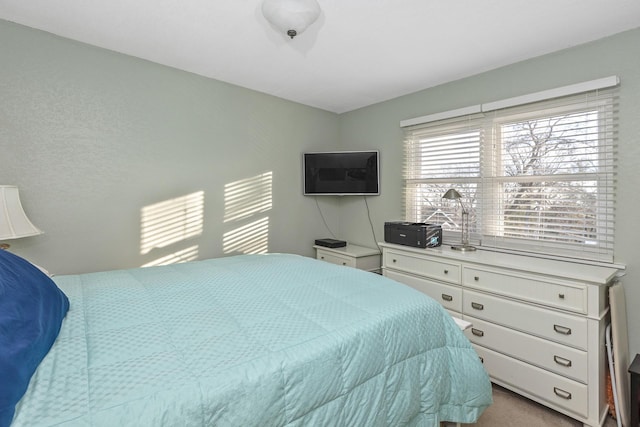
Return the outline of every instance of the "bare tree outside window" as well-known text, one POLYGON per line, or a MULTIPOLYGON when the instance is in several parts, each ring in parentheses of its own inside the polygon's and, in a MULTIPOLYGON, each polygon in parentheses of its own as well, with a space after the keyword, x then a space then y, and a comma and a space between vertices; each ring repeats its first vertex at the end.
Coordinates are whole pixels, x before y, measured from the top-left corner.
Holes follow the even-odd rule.
POLYGON ((503 183, 503 193, 505 197, 503 208, 504 224, 503 235, 514 238, 538 239, 582 243, 595 240, 597 223, 597 181, 586 177, 598 174, 598 111, 591 111, 500 125, 502 151, 502 173, 506 178, 503 183), (516 178, 509 182, 508 177, 516 178))

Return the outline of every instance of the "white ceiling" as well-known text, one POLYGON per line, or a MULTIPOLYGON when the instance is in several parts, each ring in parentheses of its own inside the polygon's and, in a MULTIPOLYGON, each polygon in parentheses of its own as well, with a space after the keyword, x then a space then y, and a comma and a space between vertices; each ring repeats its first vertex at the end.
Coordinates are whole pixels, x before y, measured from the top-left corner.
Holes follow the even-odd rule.
POLYGON ((640 0, 318 0, 322 13, 318 21, 293 40, 275 31, 262 16, 260 0, 0 0, 0 18, 90 44, 191 72, 337 113, 341 113, 533 57, 594 40, 640 26, 640 0))

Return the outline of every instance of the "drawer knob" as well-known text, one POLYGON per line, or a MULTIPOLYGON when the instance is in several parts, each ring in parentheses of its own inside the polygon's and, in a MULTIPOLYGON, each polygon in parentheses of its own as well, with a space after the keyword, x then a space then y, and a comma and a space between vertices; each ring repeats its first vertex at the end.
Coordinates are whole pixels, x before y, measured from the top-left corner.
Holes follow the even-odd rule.
POLYGON ((565 335, 571 335, 571 328, 565 327, 560 325, 554 324, 554 330, 558 333, 565 335))
POLYGON ((571 367, 572 365, 572 361, 568 359, 555 355, 554 356, 554 361, 558 364, 565 367, 571 367))
POLYGON ((323 256, 319 257, 323 260, 326 258, 323 256))
POLYGON ((395 263, 398 261, 396 259, 392 259, 392 262, 395 263))
POLYGON ((453 297, 451 295, 445 294, 441 294, 441 298, 445 301, 447 301, 449 302, 453 300, 453 297))
POLYGON ((474 276, 474 281, 479 281, 479 276, 474 276))
POLYGON ((554 393, 558 396, 569 401, 572 397, 571 393, 556 387, 554 387, 554 393))
POLYGON ((472 328, 471 330, 473 335, 480 337, 483 337, 484 333, 483 331, 475 328, 472 328))
POLYGON ((484 307, 483 304, 474 302, 472 302, 471 305, 472 308, 478 310, 483 310, 484 307))
POLYGON ((481 363, 484 363, 484 361, 483 357, 479 356, 479 361, 480 359, 481 363))
POLYGON ((342 262, 342 265, 345 266, 346 264, 346 262, 342 262))
POLYGON ((565 299, 565 294, 561 293, 557 295, 559 296, 558 297, 561 299, 565 299))
POLYGON ((448 274, 449 272, 446 268, 444 271, 444 274, 448 274))

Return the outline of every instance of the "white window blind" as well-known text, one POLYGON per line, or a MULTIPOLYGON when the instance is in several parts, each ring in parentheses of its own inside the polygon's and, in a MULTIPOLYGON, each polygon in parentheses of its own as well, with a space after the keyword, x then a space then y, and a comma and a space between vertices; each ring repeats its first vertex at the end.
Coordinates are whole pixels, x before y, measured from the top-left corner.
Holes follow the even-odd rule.
MULTIPOLYGON (((405 146, 405 184, 404 209, 406 218, 413 222, 437 223, 442 225, 444 231, 450 230, 459 231, 461 223, 461 212, 452 210, 456 204, 449 205, 442 200, 442 195, 450 188, 456 188, 464 197, 463 201, 464 205, 475 205, 477 192, 481 183, 481 152, 484 133, 482 115, 476 115, 453 119, 411 129, 406 133, 405 146)), ((470 234, 475 232, 476 217, 477 210, 470 210, 470 234)))
POLYGON ((441 198, 448 188, 455 188, 463 195, 462 202, 469 212, 469 229, 472 243, 484 247, 607 262, 613 262, 613 247, 616 180, 617 89, 597 90, 476 114, 412 126, 405 128, 404 209, 407 221, 442 224, 447 243, 460 243, 461 210, 459 204, 441 198))

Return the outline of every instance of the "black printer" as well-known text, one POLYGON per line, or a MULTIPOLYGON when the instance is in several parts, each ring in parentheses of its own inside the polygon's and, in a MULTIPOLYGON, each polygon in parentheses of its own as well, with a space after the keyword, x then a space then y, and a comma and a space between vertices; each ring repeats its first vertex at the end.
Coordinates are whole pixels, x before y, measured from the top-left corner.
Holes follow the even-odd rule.
POLYGON ((384 238, 385 242, 422 248, 433 247, 439 247, 442 243, 442 229, 440 225, 423 223, 415 223, 400 221, 394 221, 390 222, 385 222, 384 229, 384 238))

